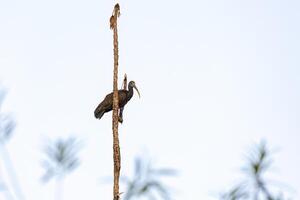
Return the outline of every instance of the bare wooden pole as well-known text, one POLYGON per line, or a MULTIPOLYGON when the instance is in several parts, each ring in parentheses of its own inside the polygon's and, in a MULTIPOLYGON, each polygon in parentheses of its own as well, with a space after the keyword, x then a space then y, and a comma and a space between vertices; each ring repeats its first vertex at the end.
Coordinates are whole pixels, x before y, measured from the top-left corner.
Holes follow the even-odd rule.
POLYGON ((118 60, 119 56, 118 51, 118 36, 117 23, 117 19, 120 15, 120 7, 117 3, 114 7, 113 13, 110 19, 110 27, 113 31, 113 35, 114 57, 114 62, 113 83, 113 113, 112 117, 113 135, 113 148, 114 170, 114 177, 113 196, 113 200, 120 200, 119 185, 119 181, 121 165, 121 159, 119 142, 118 131, 118 116, 119 118, 118 111, 119 108, 118 103, 118 60))
POLYGON ((127 90, 127 74, 124 75, 123 84, 123 89, 126 90, 127 90))
MULTIPOLYGON (((123 113, 124 107, 122 107, 121 109, 120 107, 119 118, 120 119, 118 119, 120 123, 123 123, 123 113)), ((123 81, 123 86, 121 87, 125 90, 127 90, 127 76, 125 73, 123 81)))

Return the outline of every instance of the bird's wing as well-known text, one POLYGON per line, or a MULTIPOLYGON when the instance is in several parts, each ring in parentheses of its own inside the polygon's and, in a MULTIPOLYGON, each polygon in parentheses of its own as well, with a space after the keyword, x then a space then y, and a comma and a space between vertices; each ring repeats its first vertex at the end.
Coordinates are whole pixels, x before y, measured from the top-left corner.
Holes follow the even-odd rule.
POLYGON ((122 107, 127 103, 127 92, 129 91, 125 90, 120 90, 118 91, 119 99, 119 106, 122 107))
MULTIPOLYGON (((99 104, 95 110, 95 113, 98 113, 103 111, 108 112, 106 111, 112 110, 113 104, 113 93, 107 94, 103 101, 99 104)), ((122 107, 127 103, 127 94, 126 90, 120 90, 118 91, 119 99, 119 106, 122 107)))
MULTIPOLYGON (((118 96, 119 102, 121 102, 126 101, 127 97, 127 91, 125 90, 118 90, 118 96)), ((113 101, 113 92, 107 95, 106 96, 102 102, 103 104, 104 102, 107 103, 111 104, 113 101)))
POLYGON ((110 106, 112 106, 112 101, 113 93, 111 93, 107 95, 106 96, 103 101, 99 104, 95 110, 95 114, 96 113, 104 111, 107 111, 105 110, 109 109, 110 106))

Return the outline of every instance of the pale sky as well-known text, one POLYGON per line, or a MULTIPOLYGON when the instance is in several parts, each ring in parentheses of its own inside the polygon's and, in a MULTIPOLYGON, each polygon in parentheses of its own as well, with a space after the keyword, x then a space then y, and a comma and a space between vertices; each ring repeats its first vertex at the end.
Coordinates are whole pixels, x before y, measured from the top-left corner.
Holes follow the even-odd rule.
MULTIPOLYGON (((126 71, 130 80, 134 80, 141 93, 141 100, 135 95, 126 107, 124 113, 124 124, 120 126, 120 135, 122 159, 122 174, 131 174, 134 156, 148 151, 157 167, 172 167, 181 171, 178 177, 168 179, 167 184, 175 189, 174 200, 214 199, 214 194, 227 188, 242 177, 240 169, 244 162, 244 154, 255 143, 265 138, 271 147, 279 150, 274 156, 273 178, 292 187, 291 196, 299 200, 300 182, 300 103, 300 1, 259 0, 245 1, 232 0, 224 1, 220 0, 202 1, 197 0, 177 1, 126 1, 122 0, 119 32, 120 48, 120 81, 126 71)), ((73 134, 85 142, 81 155, 82 165, 67 177, 65 183, 65 199, 112 200, 112 185, 101 183, 101 178, 112 175, 112 146, 111 113, 107 114, 99 121, 94 118, 93 111, 106 94, 112 90, 112 72, 113 68, 112 33, 108 23, 115 1, 77 0, 26 1, 14 0, 0 0, 0 81, 8 91, 2 110, 13 113, 17 123, 17 128, 7 147, 11 155, 27 200, 53 200, 54 183, 41 184, 40 180, 43 170, 40 164, 42 145, 46 138, 66 137, 73 134)))

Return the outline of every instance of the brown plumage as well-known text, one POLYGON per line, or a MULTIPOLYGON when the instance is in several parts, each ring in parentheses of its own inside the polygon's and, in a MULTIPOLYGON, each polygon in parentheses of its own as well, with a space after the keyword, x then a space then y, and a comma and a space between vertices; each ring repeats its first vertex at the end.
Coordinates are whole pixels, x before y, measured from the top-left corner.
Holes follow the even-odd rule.
MULTIPOLYGON (((119 109, 122 111, 124 107, 132 97, 133 95, 133 88, 136 89, 137 92, 139 96, 140 96, 139 92, 136 86, 134 81, 130 81, 128 85, 128 90, 122 89, 123 90, 118 90, 119 102, 119 109)), ((109 94, 104 98, 104 99, 97 107, 94 112, 94 114, 97 119, 101 119, 102 116, 107 112, 111 111, 113 108, 113 92, 109 94)), ((120 113, 121 117, 122 119, 122 113, 120 113)))

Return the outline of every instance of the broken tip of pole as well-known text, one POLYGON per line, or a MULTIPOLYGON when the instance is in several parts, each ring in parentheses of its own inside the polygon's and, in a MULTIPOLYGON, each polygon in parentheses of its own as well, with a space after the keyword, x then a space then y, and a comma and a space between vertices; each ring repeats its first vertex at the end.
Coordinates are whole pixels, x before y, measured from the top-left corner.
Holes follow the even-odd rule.
POLYGON ((122 85, 122 87, 125 91, 127 88, 127 74, 125 73, 122 85))
POLYGON ((120 6, 117 2, 117 4, 115 4, 112 15, 110 18, 110 29, 114 29, 116 25, 117 18, 120 17, 120 6))
POLYGON ((120 6, 117 2, 117 4, 115 4, 114 8, 114 12, 117 16, 118 18, 120 15, 120 6))

